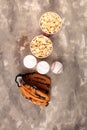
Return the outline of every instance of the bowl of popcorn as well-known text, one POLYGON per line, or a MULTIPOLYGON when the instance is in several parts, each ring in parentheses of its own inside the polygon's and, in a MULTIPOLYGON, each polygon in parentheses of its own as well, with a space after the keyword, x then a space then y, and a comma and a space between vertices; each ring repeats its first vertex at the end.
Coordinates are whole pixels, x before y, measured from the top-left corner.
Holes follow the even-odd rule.
POLYGON ((52 41, 47 37, 43 35, 39 35, 39 36, 34 37, 30 44, 30 49, 32 54, 38 58, 46 58, 47 57, 52 53, 53 47, 52 41))
POLYGON ((62 19, 61 18, 57 13, 53 12, 47 12, 45 13, 41 16, 41 17, 39 21, 39 24, 41 29, 44 34, 51 35, 57 33, 60 29, 62 25, 62 19))

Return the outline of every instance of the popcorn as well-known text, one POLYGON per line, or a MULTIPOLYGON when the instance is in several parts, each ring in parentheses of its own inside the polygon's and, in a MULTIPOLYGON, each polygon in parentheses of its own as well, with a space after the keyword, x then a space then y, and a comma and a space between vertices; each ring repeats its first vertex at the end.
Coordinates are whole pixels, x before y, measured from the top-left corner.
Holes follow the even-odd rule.
POLYGON ((32 41, 30 45, 30 49, 33 55, 37 57, 38 58, 43 58, 48 57, 51 53, 53 49, 53 46, 51 41, 48 37, 41 35, 37 36, 36 36, 32 41))
POLYGON ((48 34, 53 34, 57 32, 60 28, 62 25, 62 20, 59 15, 53 12, 47 12, 41 16, 39 24, 40 24, 40 27, 42 31, 48 34))

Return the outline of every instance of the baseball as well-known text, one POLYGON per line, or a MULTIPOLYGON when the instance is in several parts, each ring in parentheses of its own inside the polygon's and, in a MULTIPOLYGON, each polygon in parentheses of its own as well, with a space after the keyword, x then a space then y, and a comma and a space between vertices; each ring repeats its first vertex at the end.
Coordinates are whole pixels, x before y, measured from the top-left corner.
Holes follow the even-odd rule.
POLYGON ((37 70, 40 74, 44 74, 48 73, 48 72, 50 68, 49 64, 45 61, 42 61, 38 63, 36 68, 37 70))
POLYGON ((26 68, 30 68, 30 69, 35 67, 37 63, 37 62, 36 58, 32 55, 28 55, 24 57, 23 62, 23 63, 26 68))
POLYGON ((63 67, 62 63, 61 63, 57 61, 53 62, 53 63, 51 67, 51 71, 56 74, 59 74, 63 72, 63 67))

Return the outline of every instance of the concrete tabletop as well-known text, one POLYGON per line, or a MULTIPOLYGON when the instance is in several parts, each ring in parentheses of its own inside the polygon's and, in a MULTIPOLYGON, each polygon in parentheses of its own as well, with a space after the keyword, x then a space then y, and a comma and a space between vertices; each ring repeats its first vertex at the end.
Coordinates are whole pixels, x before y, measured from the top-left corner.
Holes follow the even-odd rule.
MULTIPOLYGON (((87 36, 87 0, 0 0, 0 130, 87 130, 87 36), (53 43, 54 48, 52 53, 49 57, 45 59, 50 65, 56 60, 61 62, 64 66, 64 70, 63 74, 57 75, 54 74, 50 71, 47 75, 51 77, 52 82, 51 87, 52 87, 51 94, 51 100, 49 106, 45 107, 39 106, 31 103, 26 99, 22 95, 19 90, 15 82, 15 76, 20 73, 30 72, 30 70, 24 67, 23 63, 23 59, 25 55, 31 54, 30 50, 29 45, 33 37, 34 37, 42 33, 39 26, 39 20, 41 15, 48 11, 52 11, 58 13, 61 17, 63 21, 63 25, 60 31, 56 34, 50 37, 53 43)), ((38 61, 42 60, 37 59, 38 61)))

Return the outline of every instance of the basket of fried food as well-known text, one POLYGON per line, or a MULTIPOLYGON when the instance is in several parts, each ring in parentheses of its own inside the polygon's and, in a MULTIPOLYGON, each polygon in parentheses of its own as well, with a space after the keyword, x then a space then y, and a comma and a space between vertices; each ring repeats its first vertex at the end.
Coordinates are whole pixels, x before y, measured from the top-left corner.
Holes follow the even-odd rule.
POLYGON ((40 74, 36 72, 32 72, 34 73, 19 74, 17 75, 15 80, 19 89, 24 97, 33 103, 39 105, 44 106, 48 106, 50 99, 51 82, 51 80, 48 76, 40 74))

